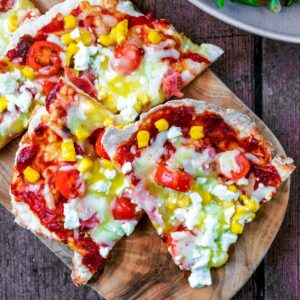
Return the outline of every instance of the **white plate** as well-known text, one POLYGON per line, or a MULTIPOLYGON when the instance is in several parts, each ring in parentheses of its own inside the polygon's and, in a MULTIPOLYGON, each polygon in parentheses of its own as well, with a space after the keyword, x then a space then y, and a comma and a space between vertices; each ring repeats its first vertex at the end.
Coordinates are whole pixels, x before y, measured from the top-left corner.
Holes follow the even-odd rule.
POLYGON ((287 8, 283 7, 280 13, 278 14, 273 13, 265 7, 252 7, 232 2, 229 0, 225 0, 225 4, 223 9, 219 9, 217 6, 217 0, 188 0, 209 14, 229 24, 258 35, 272 39, 295 43, 300 43, 300 5, 298 3, 287 8))

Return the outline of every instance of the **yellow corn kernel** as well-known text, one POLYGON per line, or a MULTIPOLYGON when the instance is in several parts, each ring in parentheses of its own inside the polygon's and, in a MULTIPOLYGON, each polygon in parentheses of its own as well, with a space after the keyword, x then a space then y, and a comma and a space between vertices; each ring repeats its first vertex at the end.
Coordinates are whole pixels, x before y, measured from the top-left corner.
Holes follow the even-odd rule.
POLYGON ((76 43, 72 43, 68 46, 67 51, 67 52, 73 55, 75 55, 79 50, 79 48, 76 43))
POLYGON ((109 34, 100 34, 98 37, 99 42, 104 46, 109 47, 107 46, 111 46, 115 44, 115 39, 109 34))
POLYGON ((71 53, 67 51, 66 53, 66 57, 65 62, 66 67, 69 67, 70 65, 73 54, 71 54, 71 53))
POLYGON ((0 113, 1 113, 6 109, 8 104, 8 100, 4 97, 0 97, 0 113))
POLYGON ((162 35, 156 31, 154 30, 150 30, 150 32, 148 34, 148 39, 151 43, 156 45, 160 43, 162 39, 162 35))
POLYGON ((202 199, 202 203, 205 204, 207 204, 211 202, 212 198, 209 192, 205 190, 201 192, 202 199))
POLYGON ((65 33, 67 34, 63 34, 61 37, 61 39, 64 45, 70 45, 73 41, 74 43, 74 41, 71 36, 70 33, 65 33))
POLYGON ((88 170, 92 168, 93 164, 92 160, 88 159, 90 158, 85 157, 81 159, 78 164, 78 168, 81 173, 85 173, 88 170))
POLYGON ((174 210, 177 206, 176 205, 176 201, 173 200, 175 199, 169 199, 167 202, 167 207, 172 210, 174 210))
POLYGON ((69 16, 65 16, 64 19, 64 25, 65 29, 73 29, 77 26, 77 22, 76 18, 72 15, 67 15, 69 16))
POLYGON ((159 132, 167 130, 169 128, 169 124, 167 120, 165 119, 161 119, 157 121, 154 124, 156 128, 157 128, 159 132))
POLYGON ((64 162, 65 161, 72 162, 76 161, 76 154, 74 145, 73 141, 63 141, 61 145, 61 149, 64 162))
POLYGON ((34 169, 29 166, 23 171, 23 173, 27 181, 31 183, 34 183, 39 180, 40 176, 39 172, 38 172, 34 169))
POLYGON ((112 38, 120 45, 121 44, 126 40, 128 32, 128 20, 126 19, 117 24, 113 29, 112 27, 111 34, 112 38))
POLYGON ((260 206, 258 202, 253 199, 248 197, 245 195, 241 195, 240 198, 243 202, 244 205, 252 212, 256 212, 259 208, 260 206))
POLYGON ((178 201, 178 205, 180 208, 184 208, 190 205, 190 198, 187 196, 182 196, 178 201))
POLYGON ((250 198, 249 200, 248 198, 248 200, 244 202, 244 205, 252 212, 256 212, 259 208, 260 207, 259 203, 255 201, 256 200, 250 198))
POLYGON ((25 66, 22 70, 22 74, 27 78, 31 80, 33 80, 35 77, 35 73, 33 69, 27 66, 25 66))
POLYGON ((87 46, 91 45, 92 40, 92 36, 90 32, 87 30, 80 30, 80 37, 77 39, 76 40, 77 42, 81 41, 85 46, 87 46))
POLYGON ((195 140, 200 139, 204 137, 203 131, 203 127, 201 126, 192 126, 190 129, 189 134, 190 132, 190 137, 195 140))
POLYGON ((111 162, 111 161, 105 159, 101 159, 101 164, 103 167, 103 168, 111 170, 114 170, 115 169, 112 163, 111 162))
POLYGON ((243 232, 244 226, 239 223, 235 222, 232 222, 231 224, 231 228, 230 226, 232 233, 237 234, 241 234, 243 232))
POLYGON ((10 32, 14 32, 19 26, 19 19, 17 15, 18 14, 14 14, 9 18, 8 23, 8 29, 10 32))
POLYGON ((249 213, 249 209, 246 207, 241 205, 237 205, 236 208, 235 213, 233 217, 234 218, 239 218, 243 216, 248 213, 249 213))
POLYGON ((78 128, 75 132, 76 137, 80 140, 82 141, 87 139, 89 137, 90 133, 84 128, 78 128))
POLYGON ((107 118, 104 122, 104 126, 107 127, 109 127, 113 125, 113 120, 109 118, 107 118))
POLYGON ((140 148, 147 147, 149 143, 150 135, 150 133, 149 132, 145 130, 142 130, 137 133, 137 137, 138 147, 140 148))
POLYGON ((238 191, 237 190, 236 186, 232 185, 231 185, 227 187, 228 190, 234 192, 238 191))

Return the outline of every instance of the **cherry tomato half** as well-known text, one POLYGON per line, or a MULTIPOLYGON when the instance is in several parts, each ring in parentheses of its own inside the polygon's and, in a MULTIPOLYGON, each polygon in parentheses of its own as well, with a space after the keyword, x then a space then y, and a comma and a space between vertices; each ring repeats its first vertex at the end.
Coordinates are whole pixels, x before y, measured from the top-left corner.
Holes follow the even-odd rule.
POLYGON ((140 51, 138 47, 132 44, 125 44, 116 48, 114 56, 115 56, 115 58, 112 63, 111 65, 114 70, 121 73, 125 75, 130 74, 138 69, 140 65, 142 60, 142 56, 140 51))
POLYGON ((135 217, 136 213, 136 205, 133 203, 132 203, 130 198, 123 195, 123 196, 118 197, 113 203, 112 209, 112 213, 115 220, 127 220, 132 219, 135 217))
POLYGON ((105 132, 105 130, 103 130, 99 135, 96 141, 95 145, 95 149, 98 156, 105 159, 110 160, 110 159, 104 148, 102 144, 102 138, 105 132))
POLYGON ((161 164, 157 167, 154 177, 154 180, 157 184, 177 191, 184 192, 188 192, 191 188, 193 181, 193 177, 189 174, 183 171, 178 170, 174 170, 168 169, 165 165, 161 164))
POLYGON ((46 41, 35 41, 31 46, 27 54, 27 64, 41 75, 48 76, 56 75, 58 73, 62 63, 59 55, 62 50, 59 46, 53 43, 46 41))
POLYGON ((250 163, 248 159, 241 153, 239 153, 235 158, 236 161, 239 166, 240 170, 238 173, 232 171, 229 177, 227 173, 227 175, 226 177, 234 181, 236 181, 244 177, 249 171, 250 167, 250 163))
POLYGON ((83 181, 78 170, 74 169, 65 169, 67 170, 60 169, 55 173, 55 177, 54 180, 56 189, 66 198, 69 199, 73 199, 79 197, 83 195, 85 190, 85 186, 83 181))

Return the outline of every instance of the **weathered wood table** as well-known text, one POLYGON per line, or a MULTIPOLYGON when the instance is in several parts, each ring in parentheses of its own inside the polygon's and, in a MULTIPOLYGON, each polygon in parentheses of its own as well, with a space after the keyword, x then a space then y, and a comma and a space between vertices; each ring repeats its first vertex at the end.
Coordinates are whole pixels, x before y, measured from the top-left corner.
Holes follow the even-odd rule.
MULTIPOLYGON (((210 42, 218 45, 225 50, 225 54, 218 62, 213 65, 212 70, 271 128, 284 147, 288 155, 294 158, 297 165, 300 155, 300 45, 286 44, 257 37, 227 25, 207 15, 195 7, 186 0, 134 0, 135 4, 143 11, 153 11, 157 17, 167 17, 179 31, 183 31, 195 42, 210 42)), ((101 299, 90 287, 76 288, 71 281, 68 268, 33 235, 14 224, 12 215, 0 206, 0 299, 61 299, 101 299)), ((299 299, 300 295, 300 246, 300 219, 298 215, 300 208, 300 172, 298 168, 292 177, 291 192, 288 210, 282 227, 266 257, 258 269, 249 281, 235 297, 235 299, 299 299)))

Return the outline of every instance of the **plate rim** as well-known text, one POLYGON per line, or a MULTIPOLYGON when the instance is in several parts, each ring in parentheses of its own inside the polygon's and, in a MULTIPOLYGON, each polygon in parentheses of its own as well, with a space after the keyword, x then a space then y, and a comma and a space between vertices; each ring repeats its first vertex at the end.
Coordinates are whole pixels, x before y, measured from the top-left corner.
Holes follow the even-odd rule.
POLYGON ((279 41, 287 42, 291 43, 300 44, 300 36, 298 37, 293 36, 289 35, 285 35, 276 33, 266 30, 262 29, 258 27, 246 24, 241 21, 233 19, 233 18, 223 14, 222 13, 221 11, 216 11, 216 10, 200 0, 188 0, 188 1, 210 15, 230 25, 234 26, 243 30, 259 36, 279 41))

